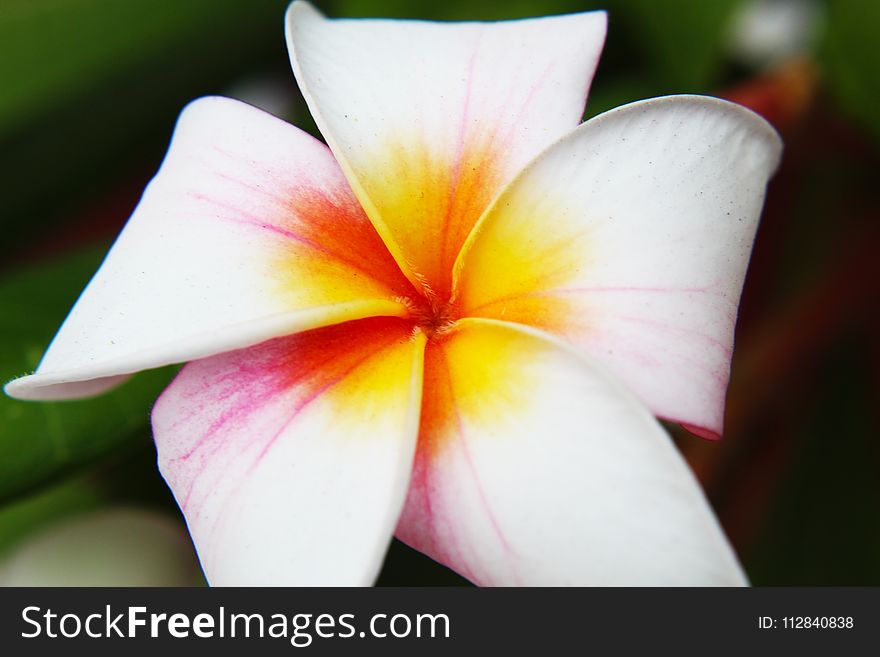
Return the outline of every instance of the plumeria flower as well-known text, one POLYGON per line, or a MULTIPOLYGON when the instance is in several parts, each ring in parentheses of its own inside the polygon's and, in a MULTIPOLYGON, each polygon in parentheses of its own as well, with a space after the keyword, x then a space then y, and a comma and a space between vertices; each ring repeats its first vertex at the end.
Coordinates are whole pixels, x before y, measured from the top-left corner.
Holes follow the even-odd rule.
POLYGON ((604 12, 495 23, 439 23, 393 20, 327 20, 305 2, 294 2, 286 17, 287 39, 295 76, 329 148, 297 129, 245 104, 222 98, 198 99, 181 114, 167 157, 105 261, 61 328, 35 373, 7 384, 7 393, 23 399, 63 399, 99 394, 143 369, 190 360, 160 398, 151 414, 160 467, 183 512, 211 584, 370 584, 376 576, 392 535, 481 585, 584 584, 743 584, 743 574, 696 481, 654 416, 681 423, 702 436, 720 435, 738 300, 766 185, 780 158, 780 139, 765 121, 740 106, 707 97, 674 96, 633 103, 578 125, 607 28, 604 12))

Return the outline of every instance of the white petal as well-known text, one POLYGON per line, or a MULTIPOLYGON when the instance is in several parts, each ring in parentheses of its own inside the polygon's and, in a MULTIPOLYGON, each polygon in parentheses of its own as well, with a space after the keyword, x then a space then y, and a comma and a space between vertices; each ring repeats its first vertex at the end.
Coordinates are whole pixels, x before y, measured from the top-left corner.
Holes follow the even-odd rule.
POLYGON ((371 585, 380 568, 405 497, 415 448, 421 391, 424 338, 413 338, 410 325, 392 318, 373 318, 311 331, 188 364, 156 404, 152 417, 160 468, 183 511, 207 577, 211 585, 371 585))
POLYGON ((481 585, 736 585, 744 583, 742 572, 695 479, 670 440, 650 414, 626 390, 564 344, 529 328, 496 320, 463 320, 444 342, 429 345, 426 355, 425 390, 419 446, 408 499, 397 533, 401 539, 481 585))
POLYGON ((641 101, 593 118, 551 147, 524 170, 485 215, 457 262, 462 313, 525 323, 560 335, 609 367, 659 416, 686 424, 703 434, 720 434, 739 298, 767 184, 779 161, 781 146, 778 136, 764 120, 738 105, 707 97, 680 96, 641 101))
POLYGON ((99 393, 124 379, 121 375, 235 349, 300 330, 366 316, 403 314, 398 298, 411 289, 360 208, 328 149, 305 133, 257 109, 230 99, 208 98, 191 103, 181 115, 167 157, 111 251, 53 341, 36 374, 8 384, 7 393, 26 400, 77 397, 99 393))
POLYGON ((352 184, 353 189, 399 263, 414 283, 428 286, 441 297, 448 294, 451 268, 461 244, 486 206, 509 179, 538 152, 580 122, 587 93, 604 40, 606 20, 603 12, 494 23, 441 23, 395 20, 327 20, 305 2, 294 2, 287 14, 287 36, 294 72, 317 123, 352 184))

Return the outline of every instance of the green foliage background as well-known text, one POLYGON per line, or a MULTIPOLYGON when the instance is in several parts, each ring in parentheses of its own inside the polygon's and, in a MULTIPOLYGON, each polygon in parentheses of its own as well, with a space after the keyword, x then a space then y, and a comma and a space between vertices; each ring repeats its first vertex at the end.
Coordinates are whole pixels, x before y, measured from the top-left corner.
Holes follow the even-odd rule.
MULTIPOLYGON (((865 245, 877 246, 880 97, 878 38, 880 3, 869 0, 819 1, 824 30, 806 55, 819 73, 818 91, 805 120, 786 133, 787 161, 773 185, 746 293, 730 403, 755 409, 718 444, 693 446, 693 437, 679 436, 756 584, 880 584, 880 445, 880 370, 877 267, 864 256, 865 245), (781 375, 774 368, 786 336, 818 334, 781 375), (776 382, 760 405, 736 382, 748 380, 776 382), (824 290, 840 277, 836 295, 824 290), (828 329, 827 313, 842 319, 828 329)), ((7 379, 32 370, 162 158, 177 113, 188 100, 209 93, 229 94, 250 81, 268 81, 289 98, 287 119, 315 131, 289 72, 282 27, 286 0, 5 0, 0 6, 0 207, 4 256, 0 264, 0 378, 7 379)), ((150 405, 174 373, 168 369, 139 375, 112 394, 87 401, 39 404, 0 399, 0 555, 23 536, 54 519, 113 501, 133 501, 178 513, 156 470, 148 423, 150 405)), ((512 18, 602 8, 609 10, 609 37, 587 111, 589 116, 624 102, 665 93, 720 93, 747 83, 761 73, 735 61, 726 45, 730 20, 745 0, 608 0, 601 2, 518 0, 498 2, 403 0, 339 0, 316 3, 329 15, 411 17, 445 20, 512 18)), ((396 544, 380 581, 389 584, 461 583, 453 574, 396 544)))

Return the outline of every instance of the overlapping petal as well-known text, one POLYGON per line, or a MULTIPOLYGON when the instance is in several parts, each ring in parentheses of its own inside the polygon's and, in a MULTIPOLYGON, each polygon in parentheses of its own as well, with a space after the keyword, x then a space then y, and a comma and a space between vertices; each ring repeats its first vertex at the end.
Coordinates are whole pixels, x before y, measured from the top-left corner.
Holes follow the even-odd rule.
POLYGON ((319 128, 345 171, 359 199, 409 279, 442 298, 448 297, 452 265, 461 246, 479 216, 506 182, 539 151, 577 125, 604 40, 606 20, 603 12, 494 23, 439 23, 392 20, 327 20, 305 2, 295 2, 288 11, 287 34, 294 72, 319 128))
POLYGON ((370 585, 378 572, 406 494, 416 442, 422 381, 424 337, 403 321, 392 318, 372 318, 302 333, 188 364, 156 404, 152 417, 160 468, 183 511, 209 581, 213 585, 370 585))
POLYGON ((300 330, 368 316, 405 314, 399 298, 412 290, 359 206, 329 150, 304 132, 242 102, 210 97, 191 104, 180 117, 168 155, 129 222, 59 332, 35 374, 8 384, 6 392, 21 398, 42 399, 93 395, 123 380, 127 373, 240 348, 300 330))
POLYGON ((462 314, 520 322, 563 336, 618 375, 659 416, 680 422, 705 435, 720 435, 738 302, 768 179, 777 165, 781 148, 779 137, 765 121, 740 106, 710 98, 680 95, 633 103, 590 120, 547 150, 518 176, 482 219, 457 262, 458 300, 462 314))
POLYGON ((481 585, 740 585, 745 579, 697 484, 672 443, 646 409, 621 387, 560 341, 518 324, 479 319, 462 321, 442 342, 429 344, 426 355, 425 386, 418 451, 408 498, 396 533, 401 539, 481 585))
POLYGON ((60 330, 35 374, 8 383, 7 393, 36 400, 102 393, 138 370, 191 359, 154 407, 153 426, 162 471, 184 514, 211 584, 370 584, 377 574, 392 533, 479 584, 743 584, 744 575, 688 468, 647 408, 707 436, 720 434, 738 299, 766 184, 779 159, 779 137, 757 116, 730 103, 700 97, 667 97, 619 108, 575 129, 603 43, 606 17, 601 12, 491 24, 372 20, 327 20, 302 1, 287 12, 287 36, 295 75, 330 148, 283 122, 239 102, 216 98, 195 102, 183 112, 165 162, 111 252, 60 330))

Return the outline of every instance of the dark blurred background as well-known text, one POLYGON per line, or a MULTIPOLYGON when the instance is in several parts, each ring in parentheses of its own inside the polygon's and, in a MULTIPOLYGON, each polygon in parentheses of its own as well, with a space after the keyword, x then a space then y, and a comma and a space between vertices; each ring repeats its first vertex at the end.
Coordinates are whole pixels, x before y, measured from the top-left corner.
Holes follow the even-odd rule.
MULTIPOLYGON (((603 8, 609 11, 609 35, 587 110, 587 117, 625 102, 668 93, 710 93, 743 103, 762 114, 781 131, 786 145, 782 167, 772 181, 744 293, 723 440, 711 443, 669 427, 700 479, 755 585, 879 585, 880 581, 880 197, 880 3, 873 0, 510 0, 503 2, 404 0, 330 0, 315 3, 331 16, 388 16, 449 20, 513 18, 603 8)), ((4 238, 0 263, 0 379, 31 371, 161 162, 178 112, 191 98, 218 93, 251 102, 315 133, 289 68, 281 21, 288 0, 1 0, 0 9, 0 217, 4 238)), ((180 523, 178 511, 158 474, 148 424, 149 407, 174 370, 144 373, 110 395, 84 402, 29 404, 0 397, 0 561, 53 522, 100 507, 122 503, 155 509, 180 523)), ((395 542, 379 584, 457 584, 464 580, 395 542)))

